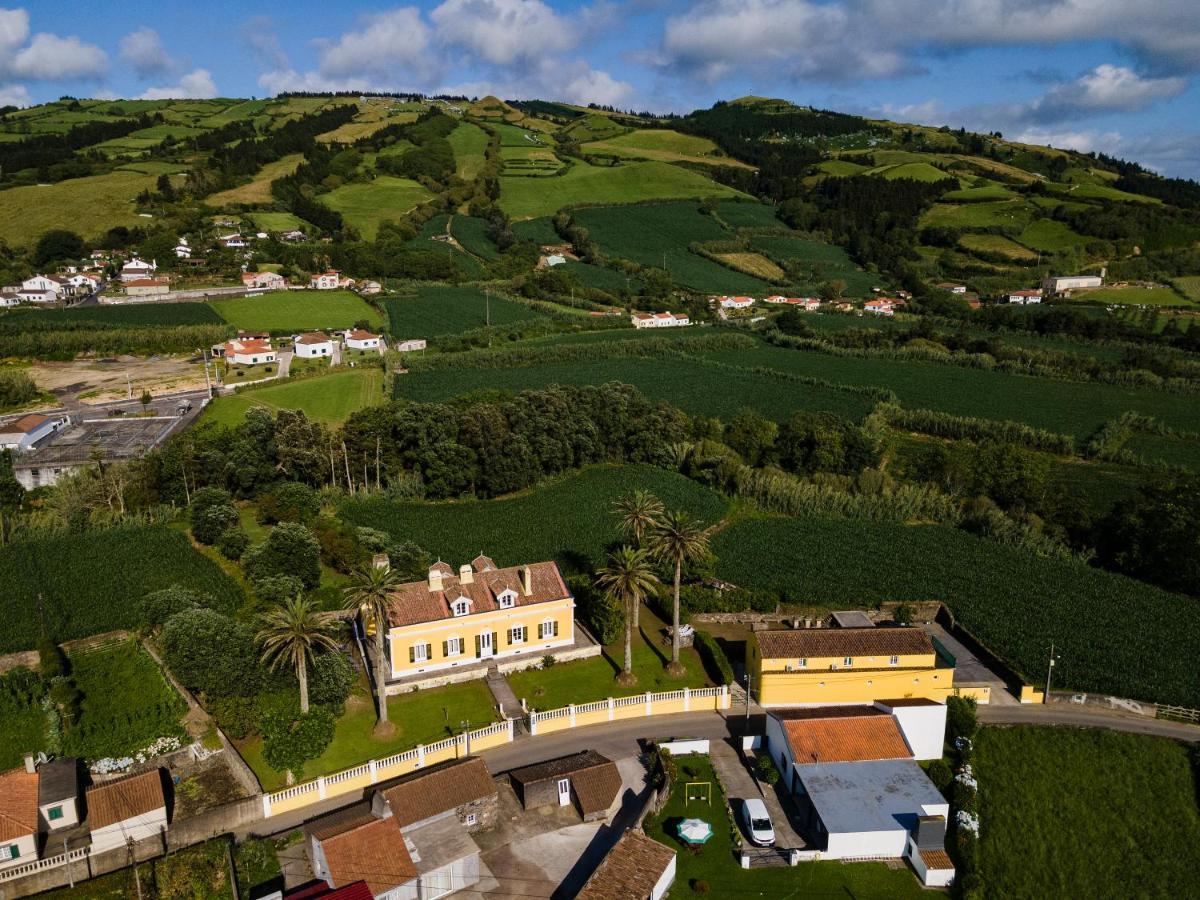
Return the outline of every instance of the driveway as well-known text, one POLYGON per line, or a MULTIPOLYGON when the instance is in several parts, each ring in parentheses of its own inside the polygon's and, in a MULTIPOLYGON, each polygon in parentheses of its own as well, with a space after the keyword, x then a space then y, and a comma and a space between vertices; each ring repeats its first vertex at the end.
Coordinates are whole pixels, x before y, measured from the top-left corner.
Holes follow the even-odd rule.
POLYGON ((808 844, 793 826, 789 810, 785 808, 782 789, 777 790, 768 785, 761 788, 749 769, 746 759, 731 741, 721 740, 710 743, 710 758, 715 770, 725 789, 743 847, 751 846, 746 838, 740 813, 740 800, 747 798, 757 798, 762 799, 770 815, 776 836, 776 846, 787 849, 802 849, 808 844))
POLYGON ((990 704, 999 706, 1010 705, 1018 705, 1018 700, 1010 691, 1004 679, 991 670, 961 642, 951 635, 947 630, 937 623, 929 623, 923 626, 927 634, 942 644, 955 658, 954 680, 956 685, 965 686, 987 685, 991 687, 990 704))

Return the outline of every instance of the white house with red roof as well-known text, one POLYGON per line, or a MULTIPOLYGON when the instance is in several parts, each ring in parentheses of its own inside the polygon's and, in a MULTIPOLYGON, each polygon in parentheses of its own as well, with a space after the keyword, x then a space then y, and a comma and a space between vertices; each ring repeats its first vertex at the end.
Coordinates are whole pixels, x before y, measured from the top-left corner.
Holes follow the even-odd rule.
POLYGON ((330 270, 323 273, 315 274, 310 278, 310 288, 318 290, 333 290, 343 286, 345 281, 337 270, 330 270))
POLYGON ((122 266, 119 277, 124 282, 152 278, 157 269, 156 261, 146 262, 135 256, 122 266))
POLYGON ((362 329, 352 329, 344 332, 345 345, 348 349, 359 350, 379 350, 381 345, 381 336, 362 329))
POLYGON ((895 309, 893 301, 883 299, 867 301, 862 308, 866 313, 878 316, 889 317, 894 316, 895 309))
POLYGON ((269 339, 249 338, 239 338, 217 345, 212 348, 214 356, 222 357, 234 365, 252 365, 274 363, 277 357, 276 352, 269 339))
POLYGON ((755 304, 754 298, 743 296, 723 296, 715 298, 720 307, 724 309, 747 309, 751 307, 755 304))
POLYGON ((1008 295, 1007 299, 1010 304, 1024 305, 1035 304, 1039 304, 1042 302, 1043 292, 1039 289, 1032 289, 1028 290, 1023 290, 1011 291, 1008 295))
POLYGON ((293 343, 296 356, 303 358, 325 358, 332 357, 335 348, 333 338, 322 332, 312 332, 294 336, 293 343))
POLYGON ((279 273, 264 271, 262 272, 243 272, 241 277, 244 287, 249 289, 280 290, 287 288, 287 282, 279 273))
POLYGON ((38 857, 39 803, 39 777, 31 762, 27 760, 26 767, 0 773, 0 871, 6 868, 36 861, 38 857))
POLYGON ((690 318, 686 315, 679 315, 671 312, 651 313, 634 313, 630 318, 635 328, 649 328, 682 327, 690 325, 690 318))
POLYGON ((64 415, 50 417, 35 413, 31 413, 20 417, 0 427, 0 448, 17 451, 27 450, 49 435, 69 424, 69 418, 64 415))

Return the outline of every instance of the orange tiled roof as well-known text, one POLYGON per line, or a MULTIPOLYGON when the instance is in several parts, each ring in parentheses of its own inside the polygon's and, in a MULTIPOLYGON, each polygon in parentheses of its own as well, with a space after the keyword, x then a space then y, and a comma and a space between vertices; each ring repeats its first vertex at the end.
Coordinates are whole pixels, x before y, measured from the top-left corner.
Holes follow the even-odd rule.
POLYGON ((928 869, 933 870, 942 870, 954 868, 953 862, 945 850, 937 849, 932 850, 920 850, 920 855, 922 860, 928 869))
POLYGON ((837 715, 826 718, 816 717, 781 721, 796 764, 850 762, 895 759, 912 759, 912 754, 893 717, 875 709, 861 715, 837 715))
POLYGON ((156 769, 142 774, 86 788, 87 821, 92 830, 147 814, 166 805, 162 787, 160 771, 156 769))
POLYGON ((361 329, 354 329, 346 332, 346 338, 353 340, 364 340, 377 339, 380 335, 361 329))
POLYGON ((418 873, 395 818, 373 820, 322 840, 321 844, 335 888, 359 881, 365 881, 373 894, 377 896, 417 877, 418 873))
POLYGON ((483 760, 477 756, 452 762, 441 767, 407 776, 398 784, 383 791, 383 795, 394 817, 401 828, 427 819, 457 807, 495 795, 497 789, 483 760))
POLYGON ((579 893, 578 900, 643 900, 648 897, 675 856, 674 850, 650 838, 640 831, 629 830, 608 853, 579 893))
POLYGON ((37 774, 29 774, 22 768, 0 773, 0 841, 14 840, 37 832, 38 825, 38 792, 39 778, 37 774))
POLYGON ((330 336, 317 332, 315 333, 308 333, 301 335, 296 339, 296 343, 309 345, 329 342, 331 340, 330 336))
POLYGON ((791 658, 840 658, 845 656, 858 657, 885 657, 893 655, 927 655, 935 652, 928 636, 918 628, 870 628, 826 628, 816 629, 770 630, 755 633, 762 657, 766 659, 791 658))
POLYGON ((515 606, 523 606, 568 598, 570 594, 554 561, 530 564, 530 592, 524 593, 520 566, 473 572, 471 582, 464 584, 448 565, 441 563, 435 567, 443 573, 441 590, 430 590, 428 580, 401 584, 393 594, 389 612, 389 621, 393 627, 452 618, 450 604, 464 597, 470 601, 470 613, 475 614, 499 609, 498 594, 511 589, 516 595, 515 606))
POLYGON ((31 413, 21 417, 3 428, 4 432, 11 433, 17 432, 22 433, 30 433, 42 425, 48 420, 46 416, 31 413))

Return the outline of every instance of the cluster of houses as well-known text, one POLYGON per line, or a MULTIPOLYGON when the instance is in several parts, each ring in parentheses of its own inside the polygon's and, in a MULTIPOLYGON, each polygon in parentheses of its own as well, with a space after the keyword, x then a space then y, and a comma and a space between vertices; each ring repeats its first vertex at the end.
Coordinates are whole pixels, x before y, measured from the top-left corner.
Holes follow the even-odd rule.
MULTIPOLYGON (((382 335, 362 329, 355 328, 332 334, 318 331, 293 335, 288 339, 296 356, 300 358, 332 358, 339 343, 349 350, 382 352, 384 348, 382 335)), ((212 355, 235 365, 246 366, 276 363, 278 351, 269 332, 239 331, 236 338, 211 346, 212 355)))
POLYGON ((690 318, 685 314, 678 314, 671 312, 650 313, 640 312, 634 312, 631 316, 631 321, 634 327, 639 329, 648 328, 684 327, 691 325, 690 318))
POLYGON ((158 769, 131 776, 86 785, 80 761, 73 758, 40 759, 28 754, 21 768, 0 773, 0 871, 86 848, 93 854, 127 848, 129 844, 164 835, 168 824, 168 810, 163 773, 158 769))
POLYGON ((0 307, 13 307, 21 303, 48 304, 64 302, 69 299, 86 296, 98 290, 104 283, 103 275, 94 271, 82 271, 76 266, 68 266, 61 274, 53 275, 37 274, 17 284, 0 287, 0 307))

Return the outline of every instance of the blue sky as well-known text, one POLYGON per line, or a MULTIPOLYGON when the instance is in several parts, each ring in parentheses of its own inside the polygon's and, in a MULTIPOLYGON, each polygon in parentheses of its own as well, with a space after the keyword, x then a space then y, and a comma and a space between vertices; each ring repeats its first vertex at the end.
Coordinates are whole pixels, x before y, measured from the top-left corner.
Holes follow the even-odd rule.
POLYGON ((449 0, 404 4, 295 0, 209 0, 199 3, 98 0, 46 0, 0 9, 0 102, 27 104, 61 96, 268 96, 283 90, 408 90, 605 103, 630 108, 680 112, 749 93, 783 97, 799 103, 901 120, 1000 131, 1007 137, 1122 155, 1169 174, 1200 179, 1200 17, 1196 0, 819 0, 594 0, 585 3, 542 0, 449 0))

